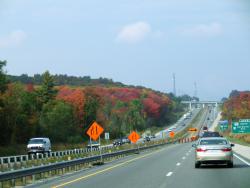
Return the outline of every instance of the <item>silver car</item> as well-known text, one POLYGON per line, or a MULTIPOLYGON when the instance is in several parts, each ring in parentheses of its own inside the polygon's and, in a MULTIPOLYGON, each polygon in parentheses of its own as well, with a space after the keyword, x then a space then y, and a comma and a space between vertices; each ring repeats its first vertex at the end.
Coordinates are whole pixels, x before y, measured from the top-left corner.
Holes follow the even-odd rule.
POLYGON ((229 167, 233 168, 233 155, 232 146, 234 146, 234 144, 230 144, 226 138, 218 137, 205 137, 207 138, 202 138, 197 141, 197 144, 193 144, 192 146, 195 147, 195 168, 199 168, 201 164, 225 164, 229 167))
POLYGON ((50 153, 51 151, 51 143, 49 138, 31 138, 29 141, 27 146, 28 154, 37 153, 50 153))

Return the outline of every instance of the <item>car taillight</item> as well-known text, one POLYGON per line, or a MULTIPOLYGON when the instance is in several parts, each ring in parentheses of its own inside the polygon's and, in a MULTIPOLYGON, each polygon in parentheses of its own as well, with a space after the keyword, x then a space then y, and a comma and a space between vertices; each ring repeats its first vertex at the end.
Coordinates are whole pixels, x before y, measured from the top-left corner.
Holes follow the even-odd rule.
POLYGON ((231 151, 233 149, 229 148, 225 148, 223 149, 222 150, 222 151, 227 152, 231 151))
POLYGON ((196 151, 199 152, 205 152, 206 150, 207 149, 197 148, 196 151))

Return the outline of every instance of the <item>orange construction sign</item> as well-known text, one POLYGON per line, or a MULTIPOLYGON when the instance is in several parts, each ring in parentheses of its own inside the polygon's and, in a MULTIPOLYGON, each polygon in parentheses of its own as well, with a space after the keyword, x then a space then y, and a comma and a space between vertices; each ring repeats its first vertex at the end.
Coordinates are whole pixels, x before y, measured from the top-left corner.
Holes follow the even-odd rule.
POLYGON ((189 128, 189 131, 192 132, 196 132, 197 130, 197 128, 189 128))
POLYGON ((93 139, 95 142, 103 132, 105 130, 96 122, 94 122, 89 128, 87 132, 87 134, 91 137, 89 138, 93 139))
POLYGON ((171 138, 174 138, 175 134, 172 130, 169 134, 170 139, 171 138))
POLYGON ((134 130, 128 137, 128 138, 132 143, 136 143, 140 137, 139 134, 137 134, 134 130))

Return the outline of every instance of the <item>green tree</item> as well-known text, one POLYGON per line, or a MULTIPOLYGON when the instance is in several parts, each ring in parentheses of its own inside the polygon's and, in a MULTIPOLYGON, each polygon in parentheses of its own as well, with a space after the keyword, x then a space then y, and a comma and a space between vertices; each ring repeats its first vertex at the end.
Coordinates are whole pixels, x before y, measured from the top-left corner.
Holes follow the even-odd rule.
POLYGON ((93 90, 95 89, 90 88, 86 88, 85 91, 85 99, 84 110, 83 114, 84 118, 83 119, 85 127, 87 128, 92 122, 97 120, 97 113, 100 108, 101 110, 102 105, 102 101, 100 96, 93 90))
POLYGON ((5 67, 7 63, 6 61, 0 61, 0 94, 4 92, 7 88, 7 80, 6 75, 3 69, 4 65, 5 67))
MULTIPOLYGON (((29 118, 31 114, 27 111, 26 112, 27 108, 24 108, 23 103, 25 100, 24 101, 24 97, 26 93, 22 85, 18 83, 14 83, 10 84, 8 89, 3 96, 3 101, 4 107, 2 112, 3 116, 3 120, 4 124, 1 125, 1 133, 3 133, 3 135, 1 135, 1 143, 3 144, 12 143, 10 144, 22 143, 26 142, 27 138, 31 135, 30 132, 33 129, 30 129, 29 124, 29 118)), ((35 104, 31 100, 30 104, 35 104)))
POLYGON ((127 128, 127 131, 130 131, 138 129, 139 130, 143 130, 145 127, 145 122, 142 111, 143 111, 143 106, 140 100, 138 99, 134 99, 136 100, 132 100, 129 104, 128 110, 125 116, 125 117, 129 130, 127 128))
POLYGON ((40 118, 40 123, 42 130, 42 135, 41 136, 49 137, 52 141, 53 142, 65 142, 72 141, 74 136, 74 138, 78 138, 81 136, 76 134, 79 133, 79 127, 76 126, 76 120, 74 115, 74 111, 73 107, 69 104, 65 103, 62 101, 50 101, 43 106, 42 112, 40 118))
POLYGON ((46 72, 42 74, 43 81, 41 87, 38 91, 38 100, 41 105, 41 106, 46 103, 49 102, 49 101, 54 99, 56 95, 56 90, 54 88, 54 80, 52 75, 50 75, 49 71, 46 71, 46 72))

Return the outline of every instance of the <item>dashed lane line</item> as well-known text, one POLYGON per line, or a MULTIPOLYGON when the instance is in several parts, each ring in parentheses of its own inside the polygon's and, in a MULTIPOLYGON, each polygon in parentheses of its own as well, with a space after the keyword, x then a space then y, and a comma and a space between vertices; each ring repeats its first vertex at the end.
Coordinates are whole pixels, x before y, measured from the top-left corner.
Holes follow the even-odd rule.
POLYGON ((169 177, 174 173, 172 172, 168 172, 170 173, 166 174, 167 177, 169 177))

